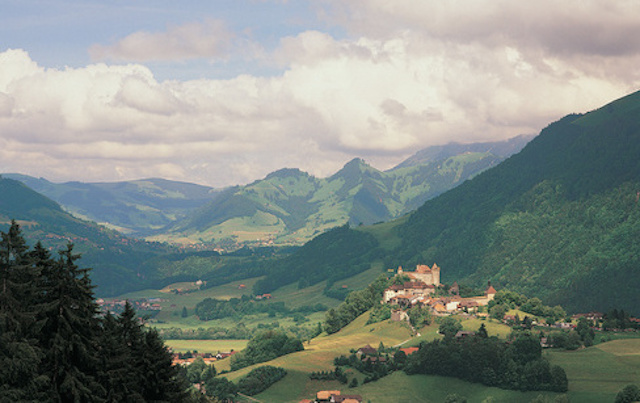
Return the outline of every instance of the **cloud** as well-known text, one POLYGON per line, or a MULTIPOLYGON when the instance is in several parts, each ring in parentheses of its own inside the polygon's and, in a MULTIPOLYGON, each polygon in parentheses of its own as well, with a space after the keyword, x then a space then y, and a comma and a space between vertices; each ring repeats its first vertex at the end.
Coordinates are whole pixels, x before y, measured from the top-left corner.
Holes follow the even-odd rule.
POLYGON ((576 53, 605 55, 609 56, 640 52, 640 43, 634 39, 640 35, 640 9, 634 1, 613 1, 599 0, 586 2, 579 0, 568 0, 560 3, 553 0, 542 0, 524 3, 507 0, 445 1, 429 0, 418 2, 407 0, 390 2, 383 0, 340 0, 327 2, 328 11, 325 15, 357 34, 373 38, 388 37, 395 35, 400 31, 420 32, 426 36, 448 42, 473 43, 517 44, 542 47, 555 53, 570 54, 576 53))
POLYGON ((20 49, 0 52, 0 171, 18 171, 57 180, 109 180, 159 176, 220 186, 250 182, 282 167, 296 167, 319 176, 329 176, 354 157, 361 157, 381 169, 389 168, 421 148, 453 141, 466 142, 504 139, 524 133, 534 133, 565 114, 591 110, 637 89, 640 79, 638 45, 625 35, 635 35, 637 28, 630 22, 640 16, 625 2, 553 3, 515 5, 508 1, 444 2, 393 2, 332 1, 324 10, 327 19, 345 28, 349 34, 340 38, 315 29, 282 37, 275 51, 260 50, 257 60, 247 60, 247 48, 224 47, 234 39, 218 21, 182 25, 157 34, 134 34, 109 47, 94 46, 100 60, 182 60, 189 57, 240 58, 247 63, 277 65, 282 72, 268 76, 241 74, 228 79, 171 80, 159 81, 150 68, 140 64, 93 64, 80 68, 44 69, 20 49), (208 37, 227 38, 209 47, 186 46, 182 50, 176 43, 194 43, 208 36, 195 34, 207 29, 224 33, 208 37))
POLYGON ((133 33, 111 45, 94 44, 89 50, 92 60, 101 61, 107 60, 120 62, 125 61, 141 62, 156 61, 175 61, 204 58, 209 59, 221 59, 228 53, 234 34, 228 30, 225 23, 219 20, 208 19, 203 22, 195 22, 177 26, 170 26, 166 32, 146 32, 142 31, 133 33))

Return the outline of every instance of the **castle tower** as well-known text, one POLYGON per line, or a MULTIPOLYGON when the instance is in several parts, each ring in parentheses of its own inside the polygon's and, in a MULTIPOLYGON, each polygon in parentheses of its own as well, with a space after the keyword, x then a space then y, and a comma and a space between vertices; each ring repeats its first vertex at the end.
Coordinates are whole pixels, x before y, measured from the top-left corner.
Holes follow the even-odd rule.
POLYGON ((431 270, 432 274, 433 284, 437 286, 439 286, 441 285, 440 280, 440 266, 439 268, 435 262, 431 270))
POLYGON ((492 285, 491 287, 490 281, 487 289, 485 292, 485 296, 489 302, 490 301, 493 300, 495 296, 496 292, 495 288, 492 285))

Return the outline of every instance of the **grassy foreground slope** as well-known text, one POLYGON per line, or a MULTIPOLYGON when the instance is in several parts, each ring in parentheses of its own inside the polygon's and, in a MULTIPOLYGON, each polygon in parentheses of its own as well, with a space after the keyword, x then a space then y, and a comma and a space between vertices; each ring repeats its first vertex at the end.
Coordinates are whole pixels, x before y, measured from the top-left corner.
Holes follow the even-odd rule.
MULTIPOLYGON (((351 388, 336 381, 311 381, 308 376, 313 371, 333 370, 333 359, 342 354, 348 355, 350 349, 362 347, 367 344, 377 347, 381 341, 387 346, 416 344, 418 340, 432 340, 437 337, 437 325, 433 324, 420 330, 422 337, 412 339, 410 330, 405 325, 388 321, 365 326, 369 314, 365 313, 340 331, 328 336, 324 335, 313 339, 310 344, 305 344, 305 350, 284 356, 260 365, 272 365, 284 368, 289 372, 286 377, 261 394, 254 396, 258 400, 266 402, 297 402, 302 399, 314 397, 318 390, 341 390, 343 394, 359 394, 363 396, 363 401, 380 402, 412 402, 441 402, 453 392, 466 396, 470 402, 480 402, 488 397, 493 397, 495 402, 528 402, 539 395, 556 396, 552 393, 529 392, 525 393, 492 388, 461 381, 456 379, 418 375, 408 376, 402 372, 398 372, 374 382, 351 388)), ((504 335, 508 330, 506 326, 493 322, 488 328, 490 335, 500 334, 504 335)), ((253 366, 225 375, 228 379, 236 381, 257 366, 253 366)), ((218 371, 228 369, 229 361, 221 361, 215 365, 218 371)), ((362 374, 349 370, 349 378, 357 376, 361 384, 364 378, 362 374)), ((475 322, 466 325, 473 326, 475 322)))
MULTIPOLYGON (((479 403, 491 398, 490 402, 529 402, 541 395, 553 400, 558 394, 550 392, 521 392, 488 387, 451 378, 420 375, 409 376, 401 372, 396 372, 375 382, 362 385, 363 375, 348 369, 349 378, 358 377, 361 386, 350 388, 336 381, 313 381, 308 378, 309 372, 333 369, 332 359, 341 354, 348 354, 349 349, 369 344, 375 347, 382 341, 386 346, 399 344, 410 339, 403 346, 415 345, 418 340, 412 340, 408 329, 397 323, 385 322, 369 325, 364 325, 369 315, 365 313, 341 331, 329 336, 321 336, 312 340, 303 351, 278 358, 262 365, 273 365, 287 369, 288 375, 266 391, 254 397, 263 402, 296 402, 305 398, 312 398, 318 390, 341 390, 343 394, 360 394, 364 401, 392 403, 441 402, 449 395, 453 393, 466 397, 469 403, 479 403)), ((577 351, 564 351, 548 350, 544 352, 551 362, 564 368, 569 379, 569 391, 567 395, 570 401, 590 403, 613 401, 617 392, 630 383, 640 384, 640 339, 635 338, 608 342, 577 351)), ((506 326, 495 322, 485 322, 490 335, 505 335, 510 331, 506 326)), ((432 340, 437 337, 437 324, 422 328, 420 340, 432 340)), ((224 375, 235 382, 256 366, 224 375)), ((218 371, 228 369, 228 361, 221 361, 215 365, 218 371)), ((478 323, 469 321, 464 328, 473 329, 478 323)))

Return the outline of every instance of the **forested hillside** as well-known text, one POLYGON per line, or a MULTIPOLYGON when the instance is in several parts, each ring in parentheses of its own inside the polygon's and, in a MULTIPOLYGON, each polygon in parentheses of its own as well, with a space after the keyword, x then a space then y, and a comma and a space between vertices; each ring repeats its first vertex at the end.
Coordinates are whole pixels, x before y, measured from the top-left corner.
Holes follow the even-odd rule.
POLYGON ((285 249, 243 249, 223 256, 213 251, 184 251, 165 244, 149 242, 127 237, 117 232, 88 221, 73 217, 52 200, 32 190, 22 183, 11 179, 0 178, 0 230, 7 229, 14 218, 22 227, 24 236, 30 246, 40 242, 46 249, 54 251, 66 248, 67 243, 74 243, 75 251, 82 254, 84 264, 92 268, 91 279, 97 286, 96 293, 100 296, 111 296, 147 288, 160 288, 177 281, 194 281, 202 279, 212 286, 235 280, 262 275, 266 264, 273 258, 289 252, 285 249))
MULTIPOLYGON (((350 230, 357 243, 374 244, 373 249, 351 249, 333 253, 330 260, 350 263, 352 269, 368 267, 375 259, 383 259, 385 269, 434 262, 442 268, 442 281, 451 283, 455 281, 478 286, 490 280, 497 288, 504 287, 530 295, 538 295, 549 305, 561 304, 570 311, 598 309, 604 312, 615 306, 637 314, 640 304, 640 260, 640 158, 640 93, 635 93, 585 115, 570 115, 550 125, 520 152, 493 168, 428 202, 415 212, 393 224, 378 225, 350 230)), ((303 270, 293 255, 277 271, 292 273, 303 270)), ((322 244, 340 244, 341 233, 329 234, 322 244)), ((302 248, 296 256, 315 253, 302 248)))
POLYGON ((478 284, 491 279, 497 285, 544 297, 551 304, 560 304, 571 310, 605 309, 616 306, 637 311, 640 301, 637 289, 640 284, 639 262, 640 206, 637 199, 640 187, 640 93, 635 93, 586 115, 570 115, 549 126, 522 151, 495 168, 426 204, 412 215, 408 221, 397 229, 403 245, 393 254, 394 263, 410 264, 434 260, 443 268, 443 278, 448 281, 464 278, 478 284))
POLYGON ((40 241, 46 249, 59 250, 65 249, 67 243, 74 243, 76 251, 83 254, 83 262, 93 268, 92 281, 99 286, 100 295, 111 295, 148 286, 160 279, 157 269, 144 264, 149 260, 160 255, 166 255, 172 250, 168 247, 127 238, 118 233, 92 223, 78 219, 63 211, 57 203, 35 192, 22 183, 15 180, 0 178, 0 231, 9 228, 11 220, 16 219, 23 228, 25 240, 32 245, 40 241))

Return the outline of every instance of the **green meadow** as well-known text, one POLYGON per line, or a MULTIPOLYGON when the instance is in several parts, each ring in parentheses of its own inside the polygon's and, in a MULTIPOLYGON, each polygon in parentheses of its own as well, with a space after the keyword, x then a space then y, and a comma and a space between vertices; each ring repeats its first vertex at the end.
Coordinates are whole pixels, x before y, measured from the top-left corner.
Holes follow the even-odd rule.
MULTIPOLYGON (((350 388, 336 381, 317 381, 309 379, 308 374, 314 371, 333 370, 333 358, 343 354, 349 354, 349 349, 356 349, 367 344, 377 348, 381 341, 386 346, 400 345, 404 342, 403 346, 417 345, 421 341, 426 341, 441 337, 437 332, 437 323, 418 330, 421 336, 412 337, 410 329, 404 324, 387 321, 375 324, 365 325, 369 313, 365 313, 339 332, 328 336, 322 335, 312 340, 310 344, 305 344, 305 351, 294 353, 259 365, 273 365, 287 369, 288 375, 269 389, 254 398, 264 402, 297 402, 302 399, 312 399, 318 390, 341 390, 343 394, 360 394, 365 402, 443 402, 448 394, 455 393, 467 397, 469 402, 481 402, 488 398, 493 398, 492 402, 528 402, 540 395, 554 397, 554 393, 529 392, 525 393, 489 388, 479 384, 473 384, 452 378, 418 375, 408 376, 400 371, 374 382, 362 385, 363 375, 351 369, 347 371, 349 378, 357 377, 361 386, 350 388)), ((509 333, 509 328, 502 324, 486 322, 490 335, 502 335, 509 333)), ((231 380, 236 381, 256 366, 252 366, 226 375, 231 380)), ((215 363, 218 371, 228 369, 228 363, 215 363)), ((481 323, 470 320, 462 324, 475 330, 474 325, 481 323)))
MULTIPOLYGON (((522 392, 492 388, 455 379, 434 376, 416 375, 408 376, 402 372, 396 372, 375 382, 361 384, 365 376, 353 370, 347 371, 350 379, 357 376, 360 385, 352 389, 335 381, 315 381, 308 378, 309 372, 333 369, 333 358, 367 344, 377 347, 381 341, 387 346, 402 345, 403 347, 416 346, 422 341, 428 341, 441 336, 437 333, 437 323, 418 330, 420 336, 412 336, 410 330, 406 325, 387 321, 375 324, 365 325, 369 313, 365 313, 339 332, 331 335, 321 335, 305 345, 305 351, 294 353, 260 365, 272 365, 287 368, 288 376, 254 398, 264 402, 297 402, 302 399, 312 399, 319 390, 341 390, 343 394, 360 394, 364 401, 392 403, 443 402, 448 395, 454 393, 466 397, 468 402, 529 402, 541 396, 553 401, 558 394, 550 392, 522 392)), ((555 364, 563 366, 569 379, 569 391, 567 395, 571 402, 612 402, 620 389, 631 383, 640 384, 640 338, 631 338, 611 341, 592 347, 575 351, 546 350, 544 354, 555 364)), ((490 335, 505 337, 512 329, 495 321, 475 319, 466 319, 462 321, 464 329, 475 330, 484 323, 490 335)), ((235 382, 256 366, 224 375, 235 382)), ((229 368, 228 361, 215 364, 218 371, 229 368)))
POLYGON ((613 401, 617 392, 625 386, 632 383, 640 386, 640 338, 631 338, 610 341, 588 348, 575 351, 567 351, 551 350, 546 353, 551 362, 564 368, 569 379, 569 395, 572 401, 590 403, 613 401))
MULTIPOLYGON (((250 328, 260 325, 268 325, 278 321, 279 327, 302 326, 315 326, 324 320, 324 312, 315 312, 306 316, 308 321, 303 324, 296 323, 291 316, 283 316, 279 314, 273 318, 266 314, 246 315, 239 319, 231 317, 208 321, 201 321, 195 315, 195 308, 197 304, 206 298, 212 298, 226 300, 252 294, 252 286, 262 277, 256 277, 200 290, 194 282, 174 283, 160 290, 145 290, 122 295, 117 298, 133 300, 148 298, 159 298, 162 310, 149 320, 149 325, 159 329, 176 327, 186 329, 191 329, 215 327, 232 328, 241 323, 250 328), (187 317, 182 317, 183 307, 187 309, 187 317), (182 293, 174 292, 181 289, 182 293)), ((288 308, 292 309, 305 305, 311 305, 322 304, 329 308, 337 306, 341 301, 325 296, 322 292, 327 283, 321 283, 299 290, 296 283, 281 288, 272 293, 273 299, 257 302, 266 304, 278 302, 284 302, 288 308)), ((361 287, 374 272, 370 271, 352 278, 347 283, 350 290, 361 287)))

